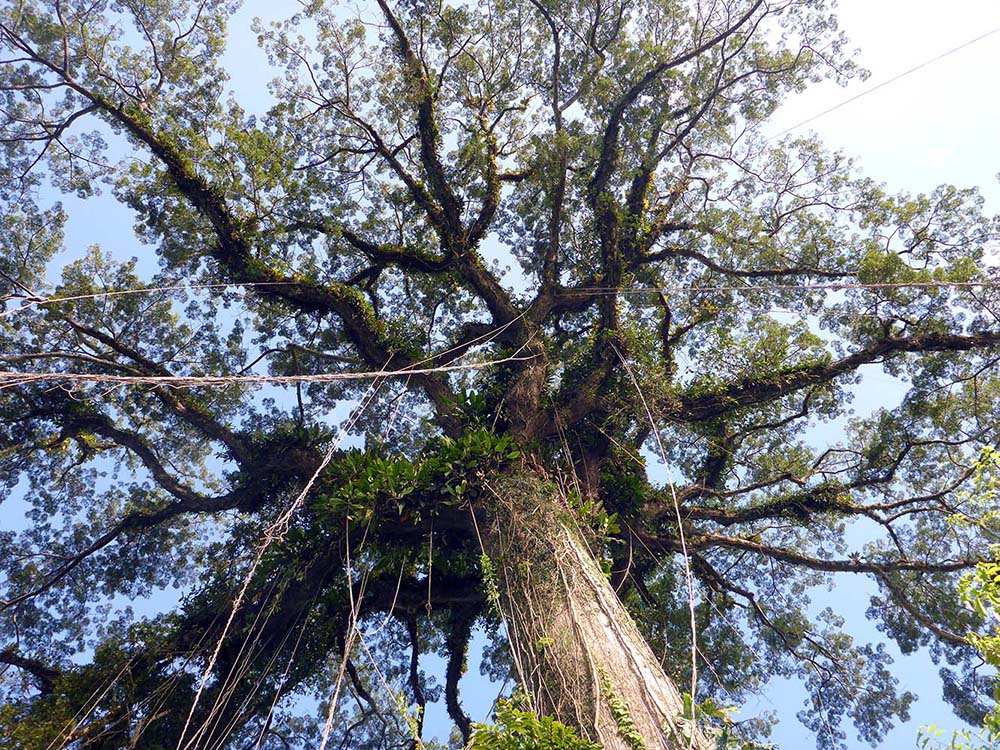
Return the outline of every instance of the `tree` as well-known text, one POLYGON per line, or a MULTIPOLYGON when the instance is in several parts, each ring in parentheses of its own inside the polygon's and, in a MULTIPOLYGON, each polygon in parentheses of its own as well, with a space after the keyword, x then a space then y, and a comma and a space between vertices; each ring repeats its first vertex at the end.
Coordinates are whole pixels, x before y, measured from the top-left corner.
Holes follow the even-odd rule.
MULTIPOLYGON (((825 749, 844 745, 846 717, 874 745, 915 697, 898 689, 884 645, 854 643, 820 587, 847 573, 874 585, 869 615, 905 654, 926 646, 941 661, 945 692, 963 718, 981 719, 990 687, 965 636, 983 624, 955 595, 957 576, 989 558, 990 524, 958 524, 979 448, 998 442, 1000 311, 995 268, 982 262, 1000 226, 982 215, 976 191, 943 187, 929 195, 891 196, 809 138, 768 141, 762 128, 785 95, 821 78, 856 75, 822 0, 484 2, 476 5, 380 0, 357 17, 317 0, 257 32, 275 72, 271 105, 255 112, 227 90, 224 51, 231 1, 17 0, 0 9, 3 173, 2 478, 28 504, 24 529, 5 532, 2 544, 4 698, 0 734, 11 747, 420 747, 424 706, 442 695, 462 742, 474 732, 458 691, 472 632, 491 634, 485 669, 500 680, 514 674, 525 696, 498 713, 525 732, 613 748, 707 746, 732 732, 711 706, 738 703, 774 675, 802 678, 812 697, 800 715, 825 749), (133 211, 142 261, 102 248, 63 248, 66 217, 53 188, 99 206, 102 189, 133 211), (851 417, 852 387, 875 366, 898 378, 900 396, 872 414, 851 417), (138 618, 123 602, 177 588, 177 608, 138 618), (343 446, 330 414, 348 402, 358 447, 343 446), (430 654, 442 656, 439 678, 426 674, 430 654)), ((505 735, 480 730, 480 747, 505 735)))

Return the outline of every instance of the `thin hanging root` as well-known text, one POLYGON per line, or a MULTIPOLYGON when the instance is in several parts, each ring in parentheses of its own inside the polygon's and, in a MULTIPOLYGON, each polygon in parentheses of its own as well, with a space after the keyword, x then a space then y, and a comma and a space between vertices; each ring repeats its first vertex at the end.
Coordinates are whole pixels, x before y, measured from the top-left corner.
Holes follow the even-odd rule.
MULTIPOLYGON (((285 511, 266 531, 261 544, 258 548, 250 568, 245 576, 226 623, 203 673, 197 690, 177 743, 177 750, 190 747, 194 739, 184 744, 185 739, 198 704, 216 662, 226 636, 245 597, 253 577, 265 553, 273 543, 281 540, 289 527, 293 516, 303 503, 315 482, 332 459, 340 444, 347 435, 380 388, 384 380, 375 380, 368 389, 362 401, 341 428, 329 447, 323 459, 304 487, 285 511)), ((200 731, 195 734, 196 739, 200 731)))
MULTIPOLYGON (((526 680, 527 675, 519 657, 519 653, 517 649, 511 648, 511 654, 515 669, 518 679, 521 684, 529 684, 526 680)), ((475 510, 470 504, 470 513, 481 555, 488 557, 485 548, 475 512, 475 510)), ((507 617, 498 605, 498 612, 505 635, 508 641, 512 640, 512 630, 509 625, 507 617)), ((484 479, 484 486, 498 498, 499 496, 494 488, 484 479)), ((531 696, 527 696, 530 702, 531 696)))
MULTIPOLYGON (((576 633, 589 667, 588 671, 592 681, 591 691, 594 697, 592 709, 593 716, 592 721, 593 726, 597 726, 599 721, 600 707, 600 701, 597 699, 601 692, 600 687, 599 674, 601 670, 599 666, 594 660, 591 650, 586 642, 579 624, 579 619, 576 613, 572 594, 573 588, 566 576, 564 567, 560 565, 558 569, 563 586, 566 593, 566 599, 571 610, 571 622, 576 633)), ((581 726, 585 725, 581 721, 581 726)))
POLYGON ((664 466, 667 471, 667 480, 673 504, 684 565, 685 576, 688 592, 688 601, 691 637, 691 681, 690 686, 692 731, 689 736, 689 747, 693 749, 695 740, 696 712, 695 697, 697 693, 697 659, 698 649, 694 583, 686 540, 683 528, 683 522, 675 487, 670 475, 669 465, 656 423, 633 370, 618 348, 612 344, 612 348, 622 364, 635 388, 643 407, 664 466))
MULTIPOLYGON (((353 570, 350 551, 350 522, 345 518, 345 574, 347 578, 347 588, 350 606, 347 636, 345 638, 343 653, 323 729, 319 750, 325 750, 326 745, 333 727, 333 722, 350 656, 353 650, 354 644, 360 634, 358 626, 361 599, 363 598, 367 583, 367 571, 362 574, 357 599, 354 594, 353 570)), ((365 532, 362 538, 360 548, 364 548, 370 526, 365 528, 365 532)))
MULTIPOLYGON (((405 711, 404 707, 399 705, 396 695, 389 684, 365 640, 365 634, 360 632, 358 615, 367 580, 367 572, 363 575, 357 598, 355 598, 350 579, 352 574, 350 560, 348 552, 347 569, 349 580, 350 613, 348 627, 348 633, 344 643, 342 658, 327 714, 320 745, 318 750, 325 750, 333 727, 333 722, 345 676, 350 668, 350 656, 355 646, 359 645, 367 657, 380 685, 392 700, 392 704, 400 711, 405 711)), ((405 724, 409 724, 408 718, 405 714, 402 718, 405 724)), ((361 544, 362 548, 367 534, 367 529, 361 544)))
POLYGON ((62 750, 81 726, 96 709, 100 702, 110 691, 131 665, 132 661, 130 658, 122 668, 108 683, 103 689, 99 688, 95 690, 66 726, 61 733, 54 738, 47 746, 47 750, 54 750, 58 741, 58 750, 62 750), (93 704, 89 709, 83 710, 92 700, 93 704), (73 728, 66 732, 72 724, 73 728))
POLYGON ((310 616, 321 591, 317 590, 317 594, 313 599, 308 609, 302 613, 302 624, 291 653, 285 665, 284 671, 276 689, 274 698, 271 703, 263 723, 261 732, 252 750, 258 750, 265 737, 267 728, 270 724, 276 706, 282 695, 282 690, 286 682, 303 637, 307 630, 310 616))
POLYGON ((252 664, 254 651, 263 630, 271 616, 271 608, 262 606, 250 627, 230 668, 220 686, 214 703, 208 714, 191 739, 195 742, 204 737, 206 744, 210 743, 215 730, 211 728, 212 724, 217 722, 218 718, 227 706, 233 693, 252 664))
MULTIPOLYGON (((228 704, 233 694, 251 665, 255 657, 250 653, 259 641, 262 632, 271 615, 270 610, 262 623, 250 632, 255 632, 253 643, 245 658, 238 659, 228 673, 212 710, 198 731, 203 735, 216 713, 220 713, 228 704)), ((320 593, 319 588, 308 608, 301 613, 302 626, 287 662, 273 701, 268 711, 264 726, 268 725, 274 708, 281 696, 281 688, 285 682, 306 629, 310 613, 320 593)), ((215 748, 221 748, 227 740, 230 731, 238 726, 242 712, 246 709, 255 695, 255 690, 250 690, 241 704, 215 742, 215 748)), ((277 658, 294 632, 293 627, 288 629, 257 679, 255 687, 260 686, 277 663, 277 658)), ((206 738, 206 748, 212 748, 211 741, 217 730, 216 727, 206 738)), ((249 637, 249 633, 240 652, 242 658, 249 637)), ((258 741, 258 747, 263 738, 263 732, 258 741)), ((258 615, 255 625, 260 620, 258 615)))
MULTIPOLYGON (((246 710, 255 696, 256 690, 260 688, 272 668, 276 665, 278 655, 292 633, 289 629, 267 663, 255 681, 252 690, 247 691, 247 694, 229 719, 225 726, 220 726, 217 718, 215 727, 209 732, 205 733, 206 740, 203 744, 206 750, 215 750, 224 746, 230 732, 238 726, 242 712, 246 710), (218 739, 213 738, 218 734, 218 739)), ((220 693, 221 703, 216 714, 221 717, 223 710, 227 707, 240 683, 252 664, 252 659, 247 659, 236 675, 236 670, 231 670, 230 674, 236 678, 226 691, 224 696, 220 693)), ((202 726, 206 728, 210 722, 206 721, 202 726)))

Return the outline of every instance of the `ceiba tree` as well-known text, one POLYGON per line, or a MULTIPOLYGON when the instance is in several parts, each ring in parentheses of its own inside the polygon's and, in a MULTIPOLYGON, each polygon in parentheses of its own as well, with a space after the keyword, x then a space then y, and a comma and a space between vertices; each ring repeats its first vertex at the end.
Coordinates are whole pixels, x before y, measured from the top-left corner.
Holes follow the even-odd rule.
POLYGON ((267 100, 227 86, 226 25, 237 6, 228 0, 11 0, 0 9, 3 184, 0 463, 14 522, 2 537, 2 737, 9 748, 420 747, 424 706, 443 697, 460 743, 474 734, 459 689, 473 632, 490 636, 483 669, 524 693, 506 719, 608 748, 704 747, 727 739, 707 706, 738 703, 774 676, 801 678, 811 695, 800 715, 825 749, 844 745, 847 719, 874 745, 915 697, 898 689, 885 644, 856 643, 843 629, 830 581, 866 580, 870 619, 906 653, 929 648, 959 715, 975 721, 989 687, 965 638, 983 624, 954 594, 957 576, 988 557, 989 523, 963 523, 976 452, 998 441, 998 274, 982 260, 999 233, 973 189, 893 197, 810 138, 768 139, 763 127, 785 95, 821 78, 856 75, 823 0, 491 0, 480 4, 382 0, 361 10, 308 1, 289 20, 255 27, 274 77, 267 100), (90 223, 134 216, 112 248, 65 247, 61 189, 90 223), (851 414, 863 373, 882 370, 896 379, 881 408, 851 414), (141 618, 125 604, 174 591, 178 604, 141 618), (355 448, 336 442, 334 413, 348 402, 355 448), (111 213, 101 189, 130 209, 111 213))

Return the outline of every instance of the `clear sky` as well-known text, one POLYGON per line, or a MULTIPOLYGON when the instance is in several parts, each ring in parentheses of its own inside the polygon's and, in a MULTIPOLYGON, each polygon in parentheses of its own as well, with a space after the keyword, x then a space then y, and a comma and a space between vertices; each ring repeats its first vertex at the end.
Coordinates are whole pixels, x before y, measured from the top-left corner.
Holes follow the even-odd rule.
MULTIPOLYGON (((853 46, 860 48, 859 61, 872 72, 869 79, 844 88, 823 84, 789 102, 776 116, 771 133, 779 133, 925 62, 929 64, 806 124, 792 132, 816 131, 828 145, 858 157, 860 168, 871 177, 884 181, 890 190, 924 192, 943 182, 981 188, 990 211, 1000 211, 1000 196, 996 176, 1000 168, 1000 100, 997 75, 1000 70, 1000 31, 940 59, 929 61, 1000 26, 1000 0, 955 0, 945 3, 922 0, 840 0, 838 14, 853 46)), ((231 52, 233 84, 239 91, 261 91, 273 73, 263 67, 264 55, 249 43, 248 20, 259 13, 280 14, 279 7, 298 8, 292 0, 253 0, 232 21, 233 36, 241 41, 231 52)), ((950 710, 937 699, 941 692, 935 669, 925 657, 906 661, 906 687, 920 693, 913 723, 894 732, 883 746, 890 748, 913 748, 918 724, 925 723, 954 724, 950 710)), ((773 687, 760 701, 759 710, 777 710, 784 720, 774 739, 786 750, 813 747, 813 741, 794 719, 805 693, 786 683, 773 687)), ((97 225, 84 219, 88 226, 71 225, 70 241, 78 247, 98 241, 109 249, 137 247, 135 241, 121 236, 121 222, 104 220, 97 225)), ((879 637, 864 623, 865 598, 837 590, 824 604, 843 605, 844 614, 872 637, 879 637)), ((467 694, 476 687, 466 679, 466 705, 479 704, 467 694)), ((469 661, 473 675, 477 672, 478 658, 474 655, 469 661)), ((123 210, 119 217, 129 226, 128 212, 123 210)), ((64 199, 73 217, 73 198, 64 199)), ((93 210, 76 215, 94 217, 93 210)), ((854 740, 852 747, 868 747, 854 740)))
POLYGON ((816 131, 828 145, 859 157, 862 169, 870 176, 886 181, 891 190, 924 191, 944 182, 965 186, 979 186, 988 198, 991 211, 1000 211, 1000 196, 996 176, 1000 168, 1000 100, 997 74, 1000 69, 1000 4, 994 0, 952 0, 946 3, 924 0, 840 0, 837 11, 841 26, 859 51, 858 61, 871 72, 871 78, 843 89, 831 84, 819 85, 788 102, 775 117, 775 133, 788 128, 991 31, 996 32, 808 123, 793 132, 816 131))

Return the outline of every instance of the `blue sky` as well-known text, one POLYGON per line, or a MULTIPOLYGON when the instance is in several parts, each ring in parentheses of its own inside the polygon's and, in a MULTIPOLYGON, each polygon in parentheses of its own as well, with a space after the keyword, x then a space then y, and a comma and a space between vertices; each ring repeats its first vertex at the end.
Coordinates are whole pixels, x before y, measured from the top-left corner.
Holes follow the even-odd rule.
MULTIPOLYGON (((870 176, 885 181, 892 190, 927 191, 942 182, 981 188, 992 211, 1000 211, 1000 196, 996 176, 1000 168, 1000 109, 996 77, 1000 62, 1000 31, 991 35, 813 121, 795 132, 814 130, 830 146, 858 156, 861 168, 870 176)), ((843 89, 831 84, 821 84, 790 100, 775 116, 775 133, 783 130, 986 33, 1000 28, 1000 4, 983 0, 954 0, 944 3, 921 0, 840 0, 836 14, 854 46, 860 48, 859 62, 872 72, 870 79, 843 89)))
MULTIPOLYGON (((996 33, 808 123, 800 131, 816 131, 828 145, 857 156, 860 168, 871 177, 885 181, 890 190, 926 191, 943 182, 981 188, 990 211, 1000 211, 1000 196, 996 176, 1000 168, 1000 107, 996 80, 1000 65, 1000 33, 996 33)), ((778 133, 1000 26, 1000 3, 981 0, 953 0, 946 4, 924 0, 840 0, 841 25, 860 52, 859 62, 871 71, 870 80, 842 88, 826 83, 792 99, 775 117, 772 133, 778 133)), ((253 15, 297 9, 298 3, 252 1, 234 17, 230 30, 238 41, 229 52, 234 87, 244 95, 263 92, 272 73, 247 30, 253 15)), ((912 748, 920 723, 953 724, 950 710, 936 698, 941 694, 935 668, 924 656, 906 660, 906 687, 921 694, 912 723, 893 732, 884 747, 912 748)), ((118 208, 97 223, 87 220, 95 211, 74 212, 75 198, 63 199, 72 218, 68 236, 72 254, 95 242, 126 255, 140 253, 136 240, 122 235, 121 227, 132 225, 127 210, 118 208)), ((793 719, 805 696, 797 686, 781 682, 759 698, 758 710, 776 710, 785 720, 773 738, 784 748, 811 747, 814 741, 793 719)), ((851 585, 835 591, 823 605, 831 603, 854 625, 858 634, 879 637, 864 620, 865 585, 851 585)), ((471 700, 470 690, 492 695, 494 690, 470 677, 465 685, 467 707, 484 703, 471 700)), ((875 372, 862 388, 871 392, 888 383, 875 372)), ((470 657, 471 675, 477 674, 478 656, 470 657)))

